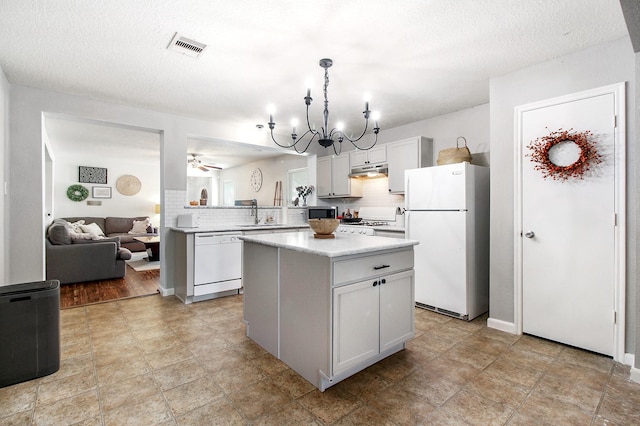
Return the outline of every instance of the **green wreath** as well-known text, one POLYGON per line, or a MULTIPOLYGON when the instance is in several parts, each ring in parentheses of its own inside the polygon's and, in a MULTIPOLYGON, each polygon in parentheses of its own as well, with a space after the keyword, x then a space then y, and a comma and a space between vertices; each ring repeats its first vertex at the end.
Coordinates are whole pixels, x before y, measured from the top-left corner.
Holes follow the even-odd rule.
POLYGON ((88 189, 84 185, 75 184, 68 187, 67 192, 67 197, 71 200, 77 202, 85 200, 88 197, 89 193, 88 189))

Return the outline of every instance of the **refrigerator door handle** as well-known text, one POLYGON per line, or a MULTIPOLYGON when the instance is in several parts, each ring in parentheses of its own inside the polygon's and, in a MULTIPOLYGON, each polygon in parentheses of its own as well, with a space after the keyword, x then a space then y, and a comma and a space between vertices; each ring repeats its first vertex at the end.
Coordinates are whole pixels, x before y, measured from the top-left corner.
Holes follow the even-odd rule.
POLYGON ((411 214, 411 211, 405 209, 405 239, 410 239, 411 234, 410 231, 410 226, 411 222, 410 218, 411 214))
POLYGON ((410 175, 408 175, 406 176, 405 185, 405 209, 410 208, 410 195, 411 191, 409 191, 410 185, 410 175))

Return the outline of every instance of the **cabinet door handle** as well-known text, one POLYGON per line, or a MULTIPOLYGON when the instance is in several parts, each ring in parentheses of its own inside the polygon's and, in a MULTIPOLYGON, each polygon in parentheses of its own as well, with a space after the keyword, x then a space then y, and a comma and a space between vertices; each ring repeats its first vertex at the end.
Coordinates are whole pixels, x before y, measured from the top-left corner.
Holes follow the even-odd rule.
POLYGON ((388 268, 391 266, 389 265, 384 265, 384 264, 380 266, 374 266, 374 270, 378 270, 388 268))
POLYGON ((380 285, 385 284, 386 284, 386 279, 382 279, 380 283, 380 285))
POLYGON ((378 281, 374 281, 373 283, 373 287, 377 286, 378 285, 378 281))

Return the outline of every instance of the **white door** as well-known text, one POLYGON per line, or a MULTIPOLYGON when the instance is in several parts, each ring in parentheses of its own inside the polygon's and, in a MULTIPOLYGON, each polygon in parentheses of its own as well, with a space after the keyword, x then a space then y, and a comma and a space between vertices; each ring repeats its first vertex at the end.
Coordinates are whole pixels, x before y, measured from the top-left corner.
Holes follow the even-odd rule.
MULTIPOLYGON (((612 355, 614 351, 615 270, 615 179, 614 175, 615 143, 615 97, 612 92, 575 100, 568 100, 554 105, 522 111, 520 118, 522 239, 521 243, 522 299, 522 328, 523 332, 604 354, 612 355), (536 139, 560 128, 578 132, 591 131, 598 151, 602 156, 602 163, 593 166, 583 179, 571 178, 565 181, 543 178, 542 172, 534 169, 534 163, 526 155, 531 151, 525 147, 536 139)), ((579 152, 575 144, 566 144, 551 155, 552 162, 559 165, 568 165, 575 161, 579 152)))

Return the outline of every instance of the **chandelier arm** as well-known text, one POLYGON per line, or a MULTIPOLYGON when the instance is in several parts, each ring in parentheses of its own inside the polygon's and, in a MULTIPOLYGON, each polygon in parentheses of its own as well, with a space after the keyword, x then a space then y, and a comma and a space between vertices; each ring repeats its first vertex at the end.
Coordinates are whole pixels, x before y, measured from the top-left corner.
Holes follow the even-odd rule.
POLYGON ((339 156, 341 154, 342 146, 342 141, 340 138, 339 142, 339 146, 340 148, 338 151, 336 148, 336 143, 333 144, 333 149, 336 156, 339 156))
POLYGON ((357 142, 360 138, 358 140, 352 141, 350 139, 350 141, 358 150, 362 150, 364 151, 372 149, 377 143, 378 137, 378 131, 375 131, 374 134, 375 134, 375 138, 373 143, 368 147, 362 147, 358 146, 355 142, 357 142))
POLYGON ((270 132, 271 138, 274 143, 280 147, 285 148, 295 148, 297 144, 301 141, 302 138, 299 138, 291 144, 287 145, 284 145, 278 142, 275 138, 273 134, 273 129, 271 129, 270 132))
MULTIPOLYGON (((366 119, 365 122, 365 126, 362 132, 357 138, 353 138, 353 139, 349 137, 345 134, 344 133, 342 134, 344 138, 353 144, 357 147, 354 142, 358 142, 366 133, 368 129, 368 119, 366 119)), ((357 148, 360 149, 362 148, 357 148)))
MULTIPOLYGON (((308 141, 306 146, 301 150, 297 150, 299 149, 295 146, 294 145, 294 149, 297 153, 301 154, 306 152, 309 147, 311 143, 317 135, 318 134, 314 134, 308 141)), ((305 133, 305 134, 306 135, 308 132, 305 133)), ((298 140, 302 140, 302 138, 298 140)))
MULTIPOLYGON (((306 110, 306 119, 308 131, 307 133, 310 132, 314 134, 314 136, 319 134, 318 130, 313 129, 310 123, 309 114, 309 105, 307 105, 306 110)), ((324 136, 325 133, 324 128, 322 128, 322 132, 324 136)))

